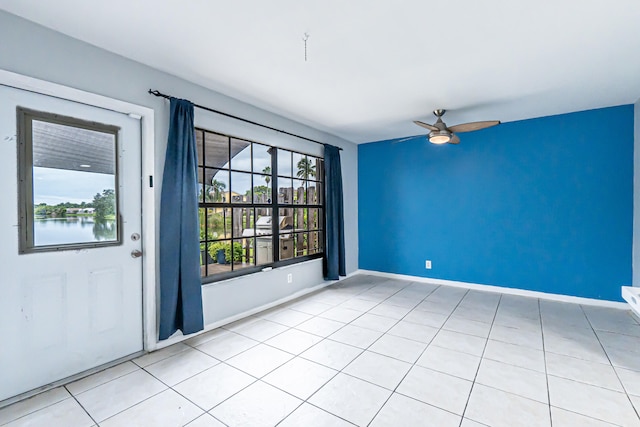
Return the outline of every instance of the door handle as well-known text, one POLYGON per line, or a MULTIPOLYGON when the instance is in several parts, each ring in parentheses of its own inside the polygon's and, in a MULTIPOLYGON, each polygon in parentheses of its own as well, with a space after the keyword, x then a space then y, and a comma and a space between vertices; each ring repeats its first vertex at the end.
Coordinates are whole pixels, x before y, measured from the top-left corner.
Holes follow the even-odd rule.
POLYGON ((142 251, 135 249, 133 251, 132 249, 131 256, 133 258, 138 258, 142 256, 142 251))

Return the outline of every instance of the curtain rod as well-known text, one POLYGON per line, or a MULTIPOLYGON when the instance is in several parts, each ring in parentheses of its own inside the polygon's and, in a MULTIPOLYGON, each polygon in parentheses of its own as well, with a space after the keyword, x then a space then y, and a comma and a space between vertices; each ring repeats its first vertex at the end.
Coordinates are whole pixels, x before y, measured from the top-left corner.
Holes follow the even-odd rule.
MULTIPOLYGON (((318 144, 325 145, 329 145, 324 143, 305 137, 282 130, 249 120, 217 110, 204 106, 192 103, 195 107, 211 112, 228 117, 247 123, 261 127, 281 133, 318 144)), ((172 96, 164 94, 156 90, 149 89, 148 93, 158 97, 168 99, 172 98, 172 96)), ((342 151, 342 148, 336 147, 341 151, 342 151)))

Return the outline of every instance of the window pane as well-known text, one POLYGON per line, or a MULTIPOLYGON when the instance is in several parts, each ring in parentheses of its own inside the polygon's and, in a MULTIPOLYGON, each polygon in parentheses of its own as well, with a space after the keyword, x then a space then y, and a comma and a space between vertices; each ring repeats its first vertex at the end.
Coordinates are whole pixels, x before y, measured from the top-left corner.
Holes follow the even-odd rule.
POLYGON ((294 153, 293 156, 293 164, 295 168, 295 176, 301 179, 315 179, 316 173, 316 165, 313 157, 308 157, 302 154, 294 153))
POLYGON ((261 235, 272 234, 272 209, 266 208, 256 208, 256 219, 255 223, 256 231, 256 235, 260 236, 261 235))
POLYGON ((312 157, 314 158, 310 158, 315 166, 315 175, 314 179, 318 181, 324 181, 324 163, 323 159, 312 157))
POLYGON ((322 242, 323 236, 322 232, 310 232, 308 235, 308 254, 311 255, 322 252, 322 246, 323 246, 322 242))
POLYGON ((233 238, 254 237, 254 209, 250 207, 245 208, 233 208, 233 238))
POLYGON ((33 166, 30 172, 32 180, 31 204, 33 211, 33 241, 26 245, 32 247, 118 241, 118 226, 116 164, 116 130, 92 130, 65 124, 43 121, 33 118, 31 122, 32 135, 25 135, 31 145, 33 166))
POLYGON ((293 204, 293 183, 291 179, 278 177, 278 202, 281 204, 293 204))
MULTIPOLYGON (((204 136, 205 145, 204 150, 204 166, 219 168, 229 168, 229 138, 225 136, 205 131, 204 136)), ((198 147, 198 153, 202 153, 202 149, 198 147)), ((199 158, 199 164, 202 164, 202 159, 199 158)))
POLYGON ((261 144, 253 143, 253 171, 258 173, 271 174, 271 154, 272 148, 261 144))
POLYGON ((297 256, 305 256, 308 254, 307 247, 307 242, 308 240, 307 233, 296 233, 294 238, 295 238, 296 257, 297 256))
POLYGON ((211 263, 207 267, 208 275, 222 273, 231 271, 231 240, 222 240, 211 242, 207 245, 210 259, 211 259, 211 263))
POLYGON ((267 264, 273 262, 273 252, 272 235, 259 235, 255 238, 256 256, 256 261, 257 265, 267 264))
POLYGON ((279 209, 279 233, 289 233, 293 232, 294 226, 294 209, 290 208, 279 209))
POLYGON ((293 180, 294 191, 293 192, 294 204, 306 204, 306 197, 305 184, 306 182, 302 180, 293 180))
POLYGON ((322 228, 322 209, 311 208, 309 209, 307 225, 309 230, 316 230, 322 228))
POLYGON ((254 174, 253 177, 253 199, 254 203, 265 203, 263 204, 271 203, 272 192, 271 183, 271 175, 264 175, 254 174))
POLYGON ((196 144, 197 158, 197 162, 198 166, 204 166, 204 156, 203 149, 204 133, 202 130, 196 129, 195 132, 196 144))
POLYGON ((294 227, 295 231, 301 231, 307 229, 307 215, 308 217, 307 209, 303 208, 298 208, 293 210, 294 216, 294 227))
POLYGON ((307 181, 307 204, 317 204, 315 205, 322 204, 323 189, 322 183, 313 181, 307 181))
POLYGON ((277 160, 278 164, 278 175, 290 177, 292 176, 292 154, 290 151, 282 149, 278 149, 278 156, 277 160))
POLYGON ((207 238, 207 234, 206 225, 207 224, 205 216, 206 214, 206 209, 202 208, 198 208, 199 224, 199 238, 201 242, 201 243, 206 240, 208 240, 211 238, 207 238))
POLYGON ((231 139, 231 169, 238 170, 247 171, 251 171, 251 143, 247 141, 236 139, 231 139))
POLYGON ((273 262, 272 225, 272 209, 266 208, 256 208, 256 218, 255 225, 256 239, 255 243, 257 264, 265 264, 273 262))
POLYGON ((254 238, 244 238, 246 239, 234 240, 233 246, 234 245, 233 267, 234 271, 240 269, 254 266, 254 238))
POLYGON ((229 192, 229 171, 225 170, 207 168, 204 170, 205 176, 205 181, 204 192, 205 202, 228 202, 229 192))
POLYGON ((207 211, 207 240, 215 239, 214 240, 230 238, 231 236, 231 208, 209 208, 207 211))
MULTIPOLYGON (((198 202, 200 203, 204 202, 205 198, 205 193, 204 178, 204 169, 200 167, 199 166, 197 170, 198 172, 198 202)), ((207 196, 206 196, 207 199, 209 197, 207 196)))
POLYGON ((231 203, 251 203, 251 174, 247 173, 235 172, 231 172, 231 203))
POLYGON ((294 257, 294 239, 292 234, 280 234, 279 239, 279 248, 280 260, 290 259, 294 257))

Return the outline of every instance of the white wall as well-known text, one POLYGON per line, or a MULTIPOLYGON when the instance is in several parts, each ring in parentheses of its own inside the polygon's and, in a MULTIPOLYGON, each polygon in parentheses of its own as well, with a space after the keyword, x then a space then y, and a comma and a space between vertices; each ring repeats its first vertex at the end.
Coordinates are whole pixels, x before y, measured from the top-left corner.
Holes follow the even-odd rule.
POLYGON ((633 286, 640 286, 640 99, 634 105, 634 160, 633 201, 633 230, 632 253, 632 282, 633 286))
MULTIPOLYGON (((168 126, 168 101, 147 94, 147 89, 154 89, 263 124, 341 147, 344 189, 346 258, 347 273, 353 272, 358 268, 357 189, 357 146, 342 139, 209 90, 168 74, 45 28, 0 10, 0 69, 6 70, 149 107, 155 110, 155 154, 156 160, 155 177, 157 201, 156 212, 160 205, 160 190, 168 126)), ((322 283, 322 269, 320 259, 268 272, 258 273, 203 287, 205 322, 210 324, 280 299, 306 288, 322 283), (294 284, 286 284, 286 273, 293 273, 294 284)), ((313 154, 322 153, 319 145, 202 111, 196 109, 196 124, 210 129, 313 154)))

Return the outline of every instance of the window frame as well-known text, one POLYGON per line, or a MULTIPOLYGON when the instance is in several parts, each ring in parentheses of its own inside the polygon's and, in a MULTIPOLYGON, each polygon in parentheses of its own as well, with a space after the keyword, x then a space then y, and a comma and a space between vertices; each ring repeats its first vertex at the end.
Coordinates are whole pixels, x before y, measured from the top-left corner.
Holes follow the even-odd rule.
MULTIPOLYGON (((233 237, 233 209, 254 209, 254 213, 260 209, 270 209, 272 221, 271 228, 271 262, 257 265, 257 240, 254 240, 254 246, 253 265, 235 270, 233 260, 231 264, 231 271, 208 274, 208 261, 200 265, 205 269, 201 279, 203 285, 213 283, 270 269, 305 262, 311 260, 322 258, 324 254, 326 241, 325 236, 326 225, 325 214, 325 178, 323 170, 320 180, 296 178, 294 169, 291 173, 291 180, 299 179, 303 181, 320 183, 322 187, 322 192, 319 204, 312 204, 306 199, 304 204, 283 204, 279 202, 278 195, 278 159, 278 149, 324 161, 322 157, 287 148, 280 147, 263 142, 210 130, 203 127, 195 126, 195 134, 202 133, 202 152, 198 153, 197 169, 202 172, 203 182, 198 184, 198 189, 203 193, 202 200, 198 200, 198 210, 205 209, 204 226, 204 239, 199 241, 200 245, 204 244, 206 257, 209 243, 224 241, 231 243, 232 251, 234 242, 240 242, 242 237, 233 237), (295 256, 295 248, 291 258, 280 260, 280 234, 288 234, 281 232, 279 226, 281 218, 280 209, 293 209, 318 209, 322 214, 318 221, 318 229, 306 230, 307 236, 312 232, 320 233, 321 244, 318 252, 310 255, 295 256), (268 147, 271 151, 271 167, 270 184, 271 188, 270 203, 255 203, 252 190, 257 186, 253 180, 256 175, 265 175, 258 171, 254 171, 254 148, 253 143, 268 147), (229 172, 229 200, 220 202, 205 201, 206 169, 216 169, 229 172), (208 240, 207 217, 209 209, 229 209, 231 213, 231 238, 208 240), (207 133, 226 139, 229 150, 229 166, 225 168, 206 165, 205 150, 207 133), (234 172, 251 173, 251 189, 252 195, 249 203, 242 203, 232 202, 231 191, 233 187, 232 177, 234 172), (231 145, 233 140, 246 142, 250 144, 251 150, 251 171, 234 169, 231 154, 231 145)), ((290 232, 293 240, 296 234, 295 229, 290 232)), ((254 230, 257 216, 254 214, 254 230)), ((255 232, 252 238, 256 239, 257 235, 255 232)), ((305 185, 305 193, 308 194, 307 189, 305 185)))
POLYGON ((18 166, 18 219, 19 237, 18 254, 24 254, 98 248, 123 245, 123 226, 120 211, 120 186, 119 165, 120 127, 81 119, 49 112, 40 111, 18 106, 16 109, 18 150, 17 148, 18 166), (33 161, 33 135, 32 124, 34 120, 110 134, 114 136, 114 176, 116 236, 114 240, 105 241, 42 245, 36 246, 34 240, 34 224, 33 161))

